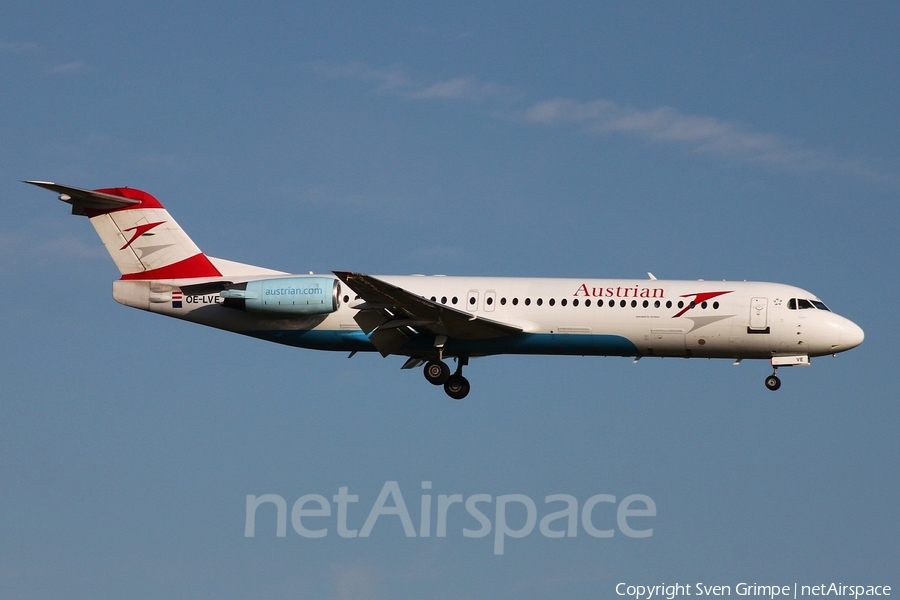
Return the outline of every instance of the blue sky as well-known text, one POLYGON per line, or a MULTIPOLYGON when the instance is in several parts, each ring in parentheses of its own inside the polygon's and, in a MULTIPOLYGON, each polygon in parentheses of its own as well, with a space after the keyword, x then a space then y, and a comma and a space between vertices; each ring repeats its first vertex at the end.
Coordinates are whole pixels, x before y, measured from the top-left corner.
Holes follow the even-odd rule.
MULTIPOLYGON (((0 322, 0 596, 12 598, 613 598, 616 583, 900 584, 897 578, 900 396, 895 359, 900 163, 898 8, 895 3, 610 4, 582 3, 404 4, 190 3, 5 3, 0 21, 0 183, 6 213, 0 225, 0 270, 8 291, 0 322), (20 184, 22 179, 43 179, 88 188, 127 185, 155 194, 208 254, 285 270, 537 276, 697 278, 780 281, 806 288, 866 330, 866 342, 855 351, 784 373, 776 395, 763 387, 765 363, 546 357, 498 357, 475 360, 466 370, 474 391, 464 402, 452 402, 395 358, 317 353, 272 345, 124 308, 109 296, 117 272, 86 220, 72 217, 51 194, 20 184), (397 481, 416 525, 423 481, 432 481, 431 495, 526 494, 546 515, 545 496, 645 495, 657 504, 650 538, 546 538, 536 531, 493 554, 493 537, 464 538, 465 513, 451 514, 447 538, 406 538, 398 517, 382 516, 369 538, 342 539, 331 520, 326 538, 275 537, 273 513, 260 512, 257 536, 244 537, 246 495, 279 494, 290 504, 304 495, 358 494, 348 519, 359 530, 386 481, 397 481)), ((615 523, 614 509, 602 506, 597 522, 615 523)))

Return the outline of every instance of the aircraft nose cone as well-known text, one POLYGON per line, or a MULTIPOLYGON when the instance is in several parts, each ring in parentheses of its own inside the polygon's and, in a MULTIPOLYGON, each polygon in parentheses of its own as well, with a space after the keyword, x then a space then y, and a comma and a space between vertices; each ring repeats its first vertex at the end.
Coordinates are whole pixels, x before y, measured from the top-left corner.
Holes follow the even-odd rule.
POLYGON ((865 335, 863 330, 856 324, 848 321, 848 323, 842 328, 841 339, 841 344, 843 348, 849 350, 859 345, 863 342, 865 335))

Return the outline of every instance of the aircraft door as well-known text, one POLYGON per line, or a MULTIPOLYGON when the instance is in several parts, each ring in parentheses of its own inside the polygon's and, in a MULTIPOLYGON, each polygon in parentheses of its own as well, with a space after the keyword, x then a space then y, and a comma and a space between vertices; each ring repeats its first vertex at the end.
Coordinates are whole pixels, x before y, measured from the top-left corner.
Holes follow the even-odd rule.
POLYGON ((767 330, 768 326, 767 321, 767 299, 765 298, 755 297, 751 299, 749 325, 749 330, 757 331, 761 332, 767 330))
POLYGON ((467 297, 466 305, 466 309, 471 312, 475 312, 478 308, 479 294, 479 290, 469 290, 467 297))

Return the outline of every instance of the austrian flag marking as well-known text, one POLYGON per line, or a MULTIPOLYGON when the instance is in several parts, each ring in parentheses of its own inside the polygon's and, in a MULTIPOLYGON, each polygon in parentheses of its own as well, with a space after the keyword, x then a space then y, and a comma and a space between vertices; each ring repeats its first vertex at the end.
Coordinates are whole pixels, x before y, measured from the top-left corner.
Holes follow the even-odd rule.
POLYGON ((180 290, 172 291, 172 308, 182 308, 183 292, 180 290))

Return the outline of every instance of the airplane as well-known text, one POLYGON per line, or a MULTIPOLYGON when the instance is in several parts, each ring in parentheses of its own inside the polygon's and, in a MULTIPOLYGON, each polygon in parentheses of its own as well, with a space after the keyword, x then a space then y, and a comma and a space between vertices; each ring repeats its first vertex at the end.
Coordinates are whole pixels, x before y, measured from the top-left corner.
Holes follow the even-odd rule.
POLYGON ((768 360, 774 371, 764 381, 771 391, 780 389, 779 367, 809 366, 811 358, 848 351, 864 342, 863 329, 831 311, 818 297, 802 289, 778 283, 735 281, 659 280, 648 272, 648 279, 457 277, 439 275, 373 276, 347 270, 326 274, 294 274, 206 256, 153 196, 137 189, 121 187, 90 190, 42 181, 24 181, 59 194, 59 199, 72 205, 72 214, 88 217, 122 275, 113 284, 113 299, 124 305, 289 346, 351 353, 369 352, 406 357, 402 370, 423 366, 425 378, 455 400, 466 397, 471 386, 462 373, 470 358, 504 354, 617 356, 639 360, 645 357, 715 358, 768 360), (456 370, 452 371, 446 360, 455 358, 456 370))

